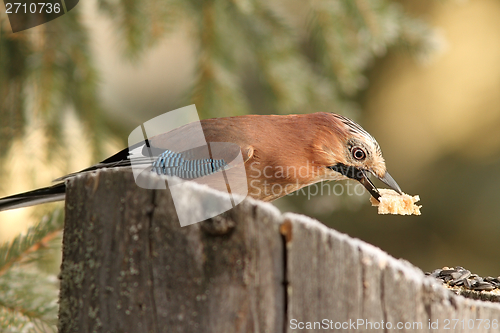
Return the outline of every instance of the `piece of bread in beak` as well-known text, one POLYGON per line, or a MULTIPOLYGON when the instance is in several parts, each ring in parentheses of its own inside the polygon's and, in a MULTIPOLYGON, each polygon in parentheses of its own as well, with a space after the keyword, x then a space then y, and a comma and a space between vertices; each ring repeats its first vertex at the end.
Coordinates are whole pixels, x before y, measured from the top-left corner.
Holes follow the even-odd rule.
POLYGON ((386 214, 409 215, 421 215, 420 208, 423 206, 414 204, 420 200, 419 195, 413 196, 404 193, 401 195, 393 190, 389 189, 377 189, 380 193, 381 197, 379 198, 380 202, 371 196, 370 199, 372 206, 378 206, 378 214, 386 214))

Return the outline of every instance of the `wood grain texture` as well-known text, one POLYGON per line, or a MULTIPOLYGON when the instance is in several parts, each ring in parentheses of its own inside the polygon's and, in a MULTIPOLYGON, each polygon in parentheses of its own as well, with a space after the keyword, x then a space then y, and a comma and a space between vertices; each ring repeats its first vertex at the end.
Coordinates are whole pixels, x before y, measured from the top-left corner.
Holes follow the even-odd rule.
POLYGON ((422 271, 403 260, 398 260, 377 248, 368 244, 328 228, 309 218, 292 214, 284 214, 284 222, 288 226, 280 231, 286 234, 287 244, 287 313, 286 332, 325 332, 325 327, 334 328, 332 331, 351 332, 387 332, 392 330, 400 332, 500 332, 500 304, 473 300, 456 295, 444 288, 440 282, 424 275, 422 271), (305 328, 308 322, 313 326, 317 322, 317 329, 299 329, 297 322, 302 322, 305 328), (430 323, 438 323, 431 330, 430 323), (402 325, 399 330, 397 325, 402 325))
MULTIPOLYGON (((271 333, 292 332, 500 332, 492 323, 500 318, 500 304, 473 300, 452 294, 436 280, 426 276, 417 268, 405 261, 394 259, 380 249, 331 229, 307 217, 294 214, 281 214, 272 205, 248 199, 226 213, 196 224, 180 227, 169 190, 145 190, 136 186, 129 171, 104 170, 78 177, 68 183, 61 278, 59 331, 64 332, 267 332, 271 333), (311 329, 294 327, 293 320, 297 323, 318 323, 324 326, 311 329), (334 328, 325 330, 323 319, 334 328), (437 328, 429 329, 429 323, 437 323, 437 328), (404 326, 400 329, 395 328, 399 322, 404 326), (483 320, 490 320, 489 329, 483 320)), ((186 181, 182 186, 184 205, 194 210, 200 209, 202 195, 209 195, 211 200, 226 200, 225 195, 186 181)))
MULTIPOLYGON (((276 221, 281 217, 273 206, 257 207, 254 203, 244 202, 236 209, 209 220, 181 228, 168 190, 145 190, 136 186, 129 171, 104 171, 78 177, 68 185, 65 227, 63 242, 59 328, 61 332, 282 332, 284 311, 283 268, 283 245, 276 221)), ((197 202, 185 202, 196 209, 197 202)))

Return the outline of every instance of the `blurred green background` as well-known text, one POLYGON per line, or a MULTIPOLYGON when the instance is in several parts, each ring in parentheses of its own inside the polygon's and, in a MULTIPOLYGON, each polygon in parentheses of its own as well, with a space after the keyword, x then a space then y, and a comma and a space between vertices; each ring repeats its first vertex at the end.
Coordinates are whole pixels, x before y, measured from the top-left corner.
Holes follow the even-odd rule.
MULTIPOLYGON (((307 1, 207 0, 203 1, 157 0, 85 0, 68 14, 44 25, 12 35, 5 12, 0 12, 0 196, 48 185, 52 179, 92 164, 126 146, 127 135, 133 128, 157 115, 195 102, 202 119, 251 113, 268 114, 309 113, 321 111, 341 113, 356 120, 379 141, 390 172, 406 193, 421 195, 422 216, 378 216, 367 197, 325 195, 321 196, 293 195, 274 202, 281 210, 299 212, 316 218, 331 227, 378 246, 397 258, 404 258, 425 271, 444 266, 460 265, 480 275, 499 276, 500 195, 500 109, 500 0, 451 1, 386 1, 381 0, 307 1)), ((4 240, 17 234, 58 204, 0 213, 0 236, 4 240)))

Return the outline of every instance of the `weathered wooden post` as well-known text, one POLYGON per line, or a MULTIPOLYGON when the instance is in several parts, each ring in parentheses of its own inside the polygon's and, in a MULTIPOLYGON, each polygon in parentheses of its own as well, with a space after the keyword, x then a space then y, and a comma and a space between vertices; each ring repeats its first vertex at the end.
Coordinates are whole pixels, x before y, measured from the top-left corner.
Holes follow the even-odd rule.
MULTIPOLYGON (((450 321, 448 328, 453 328, 453 319, 463 320, 454 331, 471 332, 499 332, 500 304, 470 300, 453 294, 406 262, 394 259, 379 249, 330 229, 311 219, 293 214, 281 214, 271 205, 247 199, 235 208, 217 217, 190 226, 180 227, 169 190, 147 190, 137 187, 130 171, 105 170, 96 173, 79 176, 68 184, 61 279, 59 330, 63 332, 263 332, 341 331, 346 332, 383 332, 388 330, 428 332, 445 331, 446 320, 450 321), (486 328, 485 319, 491 324, 486 328)), ((182 188, 192 200, 183 203, 194 210, 199 209, 196 201, 199 195, 188 195, 202 191, 216 200, 224 194, 186 182, 182 188)))
MULTIPOLYGON (((145 190, 135 185, 131 172, 110 170, 80 177, 69 185, 67 197, 60 304, 60 332, 276 332, 282 330, 284 313, 283 266, 283 246, 278 229, 279 213, 270 207, 263 209, 247 202, 218 218, 181 228, 168 190, 145 190)), ((197 209, 196 202, 186 202, 185 204, 197 209)))

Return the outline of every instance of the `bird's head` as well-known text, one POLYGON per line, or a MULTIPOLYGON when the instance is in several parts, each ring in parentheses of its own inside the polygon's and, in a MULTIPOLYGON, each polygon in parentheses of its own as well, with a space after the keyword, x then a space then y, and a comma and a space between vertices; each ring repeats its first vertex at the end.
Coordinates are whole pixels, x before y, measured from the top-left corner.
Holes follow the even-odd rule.
POLYGON ((376 187, 369 179, 369 175, 372 174, 395 191, 401 194, 401 190, 396 182, 387 171, 384 159, 379 145, 375 139, 359 125, 353 121, 340 115, 332 114, 335 119, 337 129, 335 137, 338 139, 333 143, 336 147, 328 149, 328 145, 323 145, 331 159, 326 167, 327 171, 326 176, 331 179, 353 179, 359 181, 375 199, 379 199, 380 195, 376 187))

